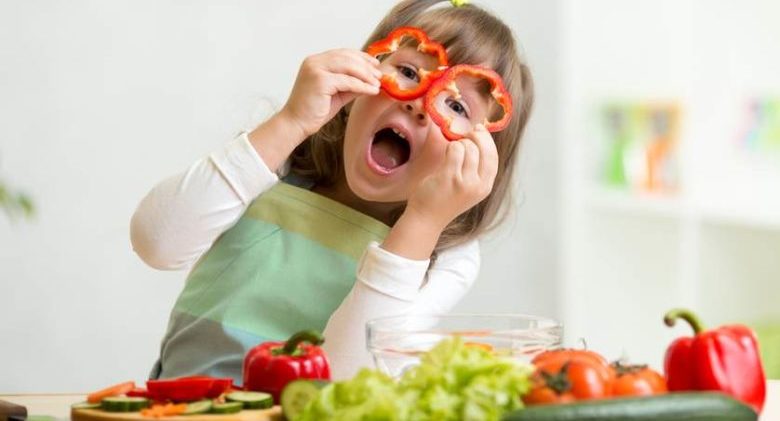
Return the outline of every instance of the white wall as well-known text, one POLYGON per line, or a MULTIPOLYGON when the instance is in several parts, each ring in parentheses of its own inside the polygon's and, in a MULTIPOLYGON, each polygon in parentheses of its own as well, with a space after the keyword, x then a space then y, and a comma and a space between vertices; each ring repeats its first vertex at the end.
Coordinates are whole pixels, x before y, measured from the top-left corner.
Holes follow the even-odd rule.
MULTIPOLYGON (((329 48, 357 47, 394 1, 286 2, 244 1, 12 1, 0 0, 0 177, 32 194, 38 204, 38 216, 33 222, 12 224, 0 217, 0 392, 83 392, 128 379, 143 380, 155 358, 171 307, 186 274, 158 272, 143 265, 130 249, 128 221, 138 201, 157 181, 186 167, 265 114, 264 98, 279 106, 287 96, 299 64, 306 55, 329 48)), ((556 52, 559 2, 495 0, 487 4, 514 27, 529 56, 537 82, 538 104, 527 138, 522 175, 525 201, 511 227, 487 242, 481 280, 459 309, 471 311, 508 311, 554 314, 557 218, 555 143, 556 52)))

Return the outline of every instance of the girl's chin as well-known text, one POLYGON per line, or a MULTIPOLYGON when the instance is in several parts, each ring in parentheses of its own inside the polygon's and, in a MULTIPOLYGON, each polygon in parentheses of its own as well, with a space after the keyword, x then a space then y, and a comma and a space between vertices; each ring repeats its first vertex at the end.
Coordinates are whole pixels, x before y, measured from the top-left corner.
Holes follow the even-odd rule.
POLYGON ((347 180, 350 190, 358 197, 363 200, 368 202, 387 203, 398 203, 407 200, 402 196, 404 195, 395 188, 389 183, 377 183, 358 176, 352 177, 348 175, 347 180))

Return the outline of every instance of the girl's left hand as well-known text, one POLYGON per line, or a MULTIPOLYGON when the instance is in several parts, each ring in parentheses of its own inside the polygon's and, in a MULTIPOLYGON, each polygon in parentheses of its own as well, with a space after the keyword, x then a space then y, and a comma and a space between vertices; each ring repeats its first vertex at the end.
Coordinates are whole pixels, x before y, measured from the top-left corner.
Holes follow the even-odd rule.
POLYGON ((498 154, 493 138, 483 125, 479 124, 467 137, 457 141, 449 142, 442 165, 432 174, 421 181, 412 193, 407 203, 406 211, 443 230, 451 221, 486 198, 492 190, 498 167, 498 154))

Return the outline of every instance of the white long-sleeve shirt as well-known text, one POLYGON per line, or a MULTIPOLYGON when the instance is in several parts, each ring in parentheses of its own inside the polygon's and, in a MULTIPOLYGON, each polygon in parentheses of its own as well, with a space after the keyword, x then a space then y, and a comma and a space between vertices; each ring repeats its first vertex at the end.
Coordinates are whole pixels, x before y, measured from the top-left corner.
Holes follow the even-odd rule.
MULTIPOLYGON (((211 155, 195 162, 184 172, 164 180, 152 189, 139 205, 131 220, 131 239, 134 250, 148 265, 161 270, 189 270, 219 236, 235 224, 253 200, 279 182, 279 177, 270 170, 249 142, 246 134, 242 134, 211 155)), ((393 315, 426 313, 439 314, 448 312, 464 295, 473 283, 478 273, 480 261, 478 241, 474 240, 441 252, 430 269, 428 260, 411 260, 386 251, 376 243, 370 243, 358 264, 355 284, 350 292, 330 318, 323 334, 327 339, 324 347, 329 358, 334 379, 351 377, 360 367, 372 365, 365 343, 365 323, 374 318, 393 315)))

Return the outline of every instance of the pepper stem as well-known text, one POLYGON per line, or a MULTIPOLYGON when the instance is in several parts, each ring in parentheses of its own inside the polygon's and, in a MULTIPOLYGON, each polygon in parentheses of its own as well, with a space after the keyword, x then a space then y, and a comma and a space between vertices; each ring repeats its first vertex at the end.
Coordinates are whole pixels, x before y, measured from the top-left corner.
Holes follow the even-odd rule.
POLYGON ((287 355, 291 355, 298 349, 298 345, 304 342, 308 342, 314 345, 320 345, 325 342, 321 334, 313 330, 305 330, 293 334, 286 342, 284 346, 281 350, 281 354, 287 355))
POLYGON ((698 334, 704 330, 704 328, 698 317, 693 314, 690 310, 684 309, 674 309, 667 312, 664 317, 664 322, 666 325, 671 327, 675 325, 677 319, 683 319, 693 328, 694 334, 698 334))

